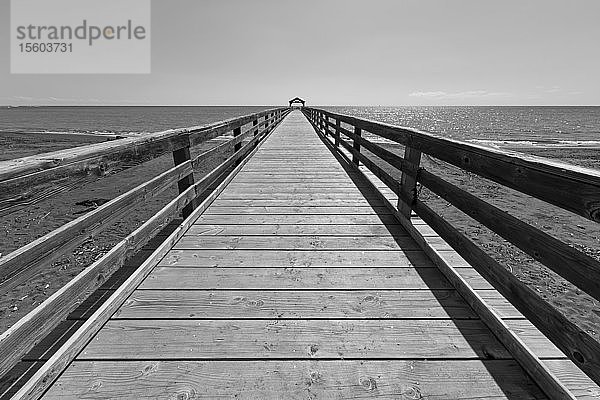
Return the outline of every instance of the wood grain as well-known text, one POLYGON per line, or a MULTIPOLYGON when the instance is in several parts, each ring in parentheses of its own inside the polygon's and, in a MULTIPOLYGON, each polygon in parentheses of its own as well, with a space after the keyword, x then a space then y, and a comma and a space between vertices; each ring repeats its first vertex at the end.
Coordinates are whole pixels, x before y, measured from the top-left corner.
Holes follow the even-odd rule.
MULTIPOLYGON (((313 236, 317 235, 324 236, 373 236, 378 237, 391 236, 398 237, 407 235, 403 228, 399 225, 378 225, 366 224, 340 225, 328 224, 324 225, 290 224, 256 224, 252 225, 232 224, 194 224, 185 235, 222 235, 227 236, 231 235, 250 236, 271 236, 275 235, 280 236, 313 236)), ((427 231, 433 235, 434 231, 430 229, 427 231)))
POLYGON ((234 215, 247 214, 251 215, 278 214, 288 215, 309 214, 317 215, 324 214, 361 215, 382 215, 390 213, 388 209, 382 206, 377 207, 372 207, 368 205, 364 206, 315 206, 311 207, 301 206, 253 206, 241 207, 223 206, 213 205, 206 211, 205 215, 225 215, 229 214, 234 215))
POLYGON ((281 251, 275 250, 207 250, 198 249, 194 250, 171 250, 158 265, 162 266, 185 267, 244 267, 248 268, 273 266, 274 267, 342 266, 346 267, 377 266, 392 266, 400 268, 413 267, 435 267, 430 259, 420 250, 414 251, 392 250, 325 250, 321 251, 311 250, 304 251, 300 250, 281 251))
POLYGON ((335 225, 374 224, 372 225, 392 224, 396 225, 397 221, 394 217, 388 214, 380 215, 234 215, 210 215, 206 214, 199 217, 195 224, 204 224, 217 225, 226 224, 259 225, 267 224, 312 225, 316 224, 321 225, 330 224, 335 225))
POLYGON ((273 250, 401 250, 420 250, 420 248, 412 238, 405 236, 395 238, 391 237, 361 237, 339 236, 228 236, 208 236, 186 235, 175 245, 173 249, 186 250, 202 249, 207 250, 215 249, 246 250, 268 249, 273 250))
MULTIPOLYGON (((365 358, 369 359, 460 358, 482 358, 503 359, 511 357, 480 320, 401 320, 397 321, 375 320, 228 320, 111 320, 106 323, 102 329, 79 355, 78 360, 95 359, 119 359, 123 360, 148 359, 303 359, 319 358, 326 359, 365 358)), ((554 352, 539 348, 540 353, 554 357, 554 352)), ((542 348, 546 343, 539 343, 542 348)))
MULTIPOLYGON (((335 289, 448 289, 453 288, 436 268, 326 268, 321 267, 299 268, 198 268, 156 267, 142 283, 139 289, 168 289, 173 290, 196 289, 295 289, 299 290, 314 289, 330 290, 335 289)), ((491 287, 485 280, 478 276, 472 276, 471 284, 478 289, 490 289, 491 287)), ((464 269, 463 274, 469 276, 472 269, 464 269)))
POLYGON ((515 362, 508 360, 426 361, 237 361, 132 361, 125 363, 106 361, 76 361, 68 368, 59 381, 45 394, 45 399, 87 398, 120 399, 194 398, 203 399, 227 398, 246 399, 392 399, 485 399, 538 400, 546 398, 515 362))
POLYGON ((341 319, 345 318, 378 319, 458 319, 477 318, 470 308, 454 290, 385 290, 367 291, 363 290, 349 291, 270 291, 266 290, 218 291, 193 290, 189 291, 157 290, 140 290, 133 293, 112 318, 141 319, 230 319, 260 318, 265 319, 341 319))

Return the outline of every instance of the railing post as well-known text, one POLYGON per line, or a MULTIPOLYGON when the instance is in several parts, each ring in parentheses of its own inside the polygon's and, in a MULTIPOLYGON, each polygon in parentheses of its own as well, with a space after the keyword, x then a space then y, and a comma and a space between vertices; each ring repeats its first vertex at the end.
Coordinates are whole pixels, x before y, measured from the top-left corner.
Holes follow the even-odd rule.
MULTIPOLYGON (((235 138, 241 135, 241 127, 240 127, 233 129, 233 137, 235 138)), ((242 145, 241 141, 240 143, 236 143, 234 146, 234 152, 236 152, 240 150, 242 146, 242 145)))
POLYGON ((335 146, 338 147, 339 147, 340 143, 340 133, 341 121, 339 117, 336 119, 335 134, 335 146))
POLYGON ((401 179, 400 194, 398 197, 398 211, 410 221, 412 207, 417 197, 417 173, 419 168, 422 152, 408 145, 405 147, 404 160, 404 164, 406 167, 401 174, 401 179))
MULTIPOLYGON (((187 136, 187 145, 184 147, 173 151, 173 155, 174 165, 178 165, 190 160, 191 160, 190 147, 189 136, 187 136)), ((194 184, 194 177, 193 172, 178 181, 178 189, 180 194, 190 187, 194 184)), ((197 206, 198 203, 195 197, 190 203, 183 208, 181 214, 184 219, 188 217, 197 206)))
POLYGON ((317 120, 317 125, 319 129, 319 131, 322 131, 322 120, 323 116, 322 116, 321 112, 317 112, 316 118, 317 120))
POLYGON ((268 119, 268 115, 265 115, 264 118, 265 123, 265 127, 264 128, 266 132, 268 129, 269 124, 268 119))
MULTIPOLYGON (((353 141, 353 148, 355 152, 352 157, 352 161, 357 167, 361 165, 359 160, 358 153, 360 153, 360 141, 357 141, 356 138, 353 141)), ((354 128, 354 132, 355 136, 360 138, 362 133, 362 129, 355 126, 354 128)))
MULTIPOLYGON (((256 137, 258 135, 259 131, 258 123, 258 119, 254 119, 256 120, 253 120, 253 127, 254 131, 253 136, 256 137)), ((258 142, 257 141, 254 145, 254 147, 256 147, 258 146, 258 142)))

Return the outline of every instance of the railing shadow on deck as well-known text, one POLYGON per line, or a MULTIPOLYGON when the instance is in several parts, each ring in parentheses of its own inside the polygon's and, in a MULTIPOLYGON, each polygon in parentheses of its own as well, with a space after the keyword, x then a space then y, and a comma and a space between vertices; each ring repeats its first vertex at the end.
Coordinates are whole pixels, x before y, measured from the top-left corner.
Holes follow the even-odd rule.
POLYGON ((433 174, 420 165, 421 154, 425 154, 593 221, 600 222, 600 171, 570 165, 525 154, 492 149, 444 138, 419 131, 307 107, 302 110, 320 136, 324 137, 335 153, 344 154, 345 161, 357 169, 360 162, 398 196, 398 206, 390 205, 401 223, 441 267, 445 274, 497 335, 538 383, 543 381, 548 387, 544 391, 560 393, 552 398, 574 398, 554 376, 485 304, 422 238, 411 223, 411 215, 413 211, 428 224, 583 371, 596 383, 600 383, 600 343, 591 333, 575 324, 493 258, 482 248, 459 231, 420 199, 418 185, 427 188, 596 299, 600 299, 600 262, 561 241, 433 174), (365 137, 364 131, 406 147, 403 158, 365 137), (382 161, 398 171, 399 178, 378 166, 382 161), (368 149, 368 155, 360 149, 368 149), (343 123, 352 129, 344 128, 343 123))
POLYGON ((108 168, 126 169, 131 165, 131 159, 146 161, 171 151, 175 166, 163 173, 0 259, 0 293, 6 293, 41 272, 60 256, 74 249, 89 236, 151 197, 163 191, 174 183, 178 184, 179 194, 155 215, 120 242, 101 258, 86 268, 65 286, 0 335, 0 377, 4 375, 14 367, 26 377, 34 373, 41 364, 33 363, 23 370, 23 364, 15 366, 18 361, 30 351, 50 353, 57 345, 48 335, 54 336, 59 342, 68 336, 70 328, 60 329, 59 324, 72 312, 88 306, 87 315, 107 297, 99 292, 103 289, 115 289, 137 268, 152 251, 146 247, 148 242, 166 238, 180 216, 187 217, 230 173, 273 129, 290 112, 286 106, 198 127, 166 131, 135 138, 128 138, 23 158, 0 163, 0 208, 9 204, 16 205, 43 187, 59 182, 71 181, 76 184, 101 177, 108 168), (194 168, 212 158, 220 157, 225 150, 233 152, 226 160, 200 179, 194 179, 194 168), (190 147, 232 132, 234 137, 191 159, 190 147), (88 297, 89 292, 95 292, 94 296, 88 297), (41 345, 32 351, 36 344, 41 345))
MULTIPOLYGON (((394 233, 398 231, 398 225, 402 226, 399 221, 395 225, 386 217, 392 215, 397 217, 394 213, 390 214, 380 212, 382 202, 389 209, 393 207, 385 195, 358 169, 356 163, 345 154, 336 149, 335 142, 331 141, 313 124, 319 138, 337 160, 377 215, 390 234, 396 241, 400 248, 401 244, 394 233)), ((490 375, 498 385, 507 399, 519 399, 511 387, 512 383, 506 381, 506 375, 501 375, 497 361, 503 359, 479 344, 471 347, 490 375)), ((463 322, 480 318, 473 309, 473 317, 467 318, 457 316, 450 304, 447 297, 441 295, 442 290, 431 289, 431 292, 438 302, 440 307, 446 312, 454 325, 466 341, 472 340, 473 331, 463 322)), ((415 268, 416 272, 428 288, 435 287, 436 281, 429 275, 422 273, 422 268, 415 268)), ((422 262, 413 253, 405 251, 404 254, 411 265, 418 265, 422 262)), ((402 231, 408 234, 403 227, 402 231)))

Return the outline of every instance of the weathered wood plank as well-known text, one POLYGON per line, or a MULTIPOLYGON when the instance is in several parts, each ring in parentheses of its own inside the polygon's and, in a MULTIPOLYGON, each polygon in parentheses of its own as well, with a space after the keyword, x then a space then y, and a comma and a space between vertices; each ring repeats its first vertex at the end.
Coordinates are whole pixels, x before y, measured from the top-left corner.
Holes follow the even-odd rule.
POLYGON ((199 217, 195 224, 201 224, 220 225, 227 224, 246 225, 279 224, 302 225, 302 224, 313 225, 317 224, 322 225, 330 224, 335 225, 347 225, 360 224, 364 225, 371 224, 377 225, 386 224, 397 224, 397 220, 392 216, 388 214, 382 215, 203 215, 199 217))
POLYGON ((269 291, 263 290, 247 291, 205 291, 141 290, 133 293, 112 318, 141 319, 243 319, 247 318, 280 319, 342 319, 346 318, 363 319, 477 319, 476 315, 458 294, 452 290, 436 290, 358 291, 269 291))
POLYGON ((329 193, 325 191, 320 193, 257 193, 229 192, 223 195, 220 199, 231 199, 250 200, 254 199, 263 200, 322 200, 329 200, 333 204, 339 200, 348 199, 356 200, 357 199, 361 200, 365 198, 369 200, 376 197, 368 195, 364 196, 359 193, 329 193))
MULTIPOLYGON (((231 224, 194 224, 186 233, 187 236, 195 235, 252 236, 277 235, 278 236, 312 236, 316 235, 325 236, 329 235, 336 236, 393 236, 398 237, 408 235, 400 225, 382 225, 364 224, 342 225, 329 224, 325 225, 291 224, 255 224, 251 225, 231 224)), ((430 229, 429 234, 436 235, 434 231, 430 229)))
MULTIPOLYGON (((503 359, 512 358, 480 320, 359 320, 230 320, 224 321, 204 320, 112 320, 106 323, 103 328, 78 356, 78 360, 119 359, 123 360, 176 358, 185 359, 325 359, 362 358, 366 359, 457 358, 480 358, 503 359)), ((550 356, 555 354, 539 347, 540 353, 550 356)))
MULTIPOLYGON (((501 318, 524 318, 522 314, 507 300, 499 293, 495 290, 475 290, 478 295, 484 300, 486 304, 492 308, 501 318)), ((466 279, 468 283, 472 286, 472 282, 466 279)))
POLYGON ((392 266, 400 268, 413 267, 435 267, 431 261, 421 250, 413 251, 391 250, 362 250, 355 251, 333 250, 325 250, 321 251, 309 250, 280 251, 276 250, 209 250, 197 249, 195 250, 172 250, 160 261, 159 266, 190 267, 270 267, 283 267, 322 266, 326 267, 341 266, 349 267, 360 266, 392 266))
POLYGON ((265 206, 261 207, 259 206, 237 207, 212 205, 206 212, 205 215, 235 215, 248 214, 252 215, 271 214, 290 214, 294 215, 303 214, 311 214, 315 215, 322 214, 362 215, 374 214, 381 215, 390 213, 386 207, 380 206, 370 207, 372 206, 343 206, 323 207, 319 206, 309 207, 300 206, 292 207, 265 206))
POLYGON ((123 363, 108 361, 76 361, 70 366, 57 383, 45 394, 45 399, 84 398, 92 394, 98 398, 123 399, 131 398, 133 393, 138 399, 177 398, 190 398, 283 399, 370 399, 374 398, 391 399, 409 398, 436 399, 506 399, 538 400, 546 398, 513 360, 423 361, 314 361, 134 361, 123 363))
MULTIPOLYGON (((399 290, 420 289, 448 289, 453 288, 437 268, 325 268, 321 267, 297 268, 198 268, 156 267, 140 285, 138 289, 167 289, 174 290, 197 289, 289 289, 302 290, 363 289, 395 289, 399 290)), ((471 281, 473 286, 479 289, 491 289, 490 285, 480 277, 474 276, 471 281)), ((463 272, 467 275, 473 270, 469 268, 463 272)))
POLYGON ((311 236, 216 236, 190 235, 182 238, 173 248, 180 250, 192 250, 199 249, 208 250, 217 249, 240 250, 256 250, 260 249, 269 250, 394 250, 415 251, 421 249, 412 238, 405 236, 395 238, 391 237, 361 237, 311 236))
POLYGON ((543 362, 575 396, 579 400, 597 400, 600 396, 600 387, 597 385, 569 360, 543 360, 543 362))
POLYGON ((378 207, 384 204, 383 203, 374 199, 367 200, 358 198, 354 199, 338 199, 333 202, 327 199, 282 200, 272 199, 224 199, 220 198, 213 203, 213 206, 226 207, 311 207, 330 207, 334 205, 337 207, 378 207))

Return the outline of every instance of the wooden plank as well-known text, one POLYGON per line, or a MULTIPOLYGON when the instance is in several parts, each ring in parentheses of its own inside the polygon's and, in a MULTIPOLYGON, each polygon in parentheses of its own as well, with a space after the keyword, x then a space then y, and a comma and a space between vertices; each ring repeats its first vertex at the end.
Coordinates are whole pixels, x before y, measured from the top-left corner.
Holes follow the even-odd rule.
POLYGON ((340 192, 336 193, 330 193, 325 191, 314 193, 272 193, 258 192, 246 193, 242 192, 228 192, 222 195, 220 199, 230 199, 251 200, 255 199, 264 200, 305 200, 318 200, 323 201, 327 200, 331 203, 335 203, 339 200, 350 199, 354 200, 371 199, 376 197, 369 195, 364 196, 362 193, 344 193, 340 192))
MULTIPOLYGON (((250 236, 270 236, 274 235, 281 236, 315 236, 313 235, 325 236, 329 235, 336 236, 372 236, 376 237, 385 236, 393 236, 398 237, 408 235, 400 225, 379 225, 369 224, 341 225, 327 224, 323 225, 293 224, 255 224, 251 225, 235 224, 195 224, 186 232, 186 236, 197 235, 250 236)), ((431 235, 436 233, 432 230, 430 230, 431 235)))
POLYGON ((76 361, 70 366, 57 383, 45 394, 45 399, 84 398, 92 394, 98 398, 127 399, 134 393, 140 398, 192 398, 196 397, 250 399, 362 399, 373 398, 402 399, 507 399, 538 400, 545 398, 538 388, 513 360, 425 361, 308 361, 132 361, 127 363, 107 361, 76 361))
MULTIPOLYGON (((111 320, 106 323, 102 329, 78 356, 78 360, 119 359, 123 360, 150 359, 289 359, 332 359, 359 358, 363 359, 462 358, 472 359, 477 358, 506 359, 511 357, 480 320, 359 320, 225 320, 111 320)), ((540 347, 542 354, 553 355, 540 347)))
MULTIPOLYGON (((213 206, 217 207, 331 207, 333 203, 328 199, 310 199, 298 200, 294 199, 284 200, 270 199, 266 198, 262 199, 234 199, 218 198, 213 204, 213 206)), ((364 199, 356 198, 354 199, 337 199, 334 204, 338 207, 378 207, 384 204, 382 202, 372 199, 364 199)))
POLYGON ((140 290, 133 293, 119 310, 113 315, 113 319, 259 319, 420 319, 474 319, 478 318, 460 296, 454 290, 385 290, 367 291, 363 290, 351 291, 271 291, 263 290, 247 291, 208 291, 200 290, 184 291, 162 290, 140 290))
POLYGON ((205 215, 243 215, 241 214, 257 215, 276 214, 285 215, 314 214, 312 215, 324 214, 359 215, 378 215, 389 214, 390 212, 386 207, 380 206, 329 206, 315 206, 311 207, 299 206, 250 206, 246 207, 236 206, 238 207, 213 205, 206 211, 205 215))
POLYGON ((421 250, 415 251, 389 250, 362 250, 357 251, 333 250, 316 251, 310 250, 281 251, 277 250, 207 250, 197 249, 195 250, 172 250, 160 261, 159 266, 190 267, 266 267, 271 266, 284 267, 321 266, 327 267, 340 266, 350 267, 359 266, 392 266, 400 268, 413 267, 434 267, 433 263, 421 250))
MULTIPOLYGON (((418 289, 448 289, 452 288, 440 271, 434 268, 359 268, 328 268, 320 267, 298 268, 194 268, 160 267, 155 268, 141 284, 139 289, 166 289, 175 290, 198 289, 265 289, 325 290, 340 289, 395 289, 399 290, 418 289)), ((473 276, 472 283, 478 289, 489 289, 492 287, 484 280, 473 276)), ((465 269, 466 275, 473 269, 465 269)))
POLYGON ((198 249, 207 250, 217 249, 238 250, 256 250, 260 249, 269 250, 403 250, 422 250, 411 237, 404 236, 396 238, 391 237, 364 237, 334 236, 226 236, 186 235, 175 245, 173 249, 184 250, 194 250, 198 249))
POLYGON ((600 396, 600 387, 597 385, 569 360, 543 360, 543 362, 573 394, 578 400, 597 400, 600 396))
MULTIPOLYGON (((499 293, 495 290, 476 290, 476 293, 484 300, 486 304, 490 307, 502 318, 509 318, 513 319, 518 318, 524 319, 523 315, 507 300, 499 293)), ((467 279, 464 279, 469 283, 472 287, 472 283, 467 279)), ((463 270, 467 270, 464 267, 463 270)))
POLYGON ((203 215, 199 217, 195 224, 202 224, 219 225, 232 224, 241 225, 269 224, 312 225, 316 224, 323 225, 329 224, 334 225, 347 225, 360 224, 364 225, 371 224, 377 225, 386 224, 397 224, 397 220, 392 216, 388 214, 382 215, 203 215))

